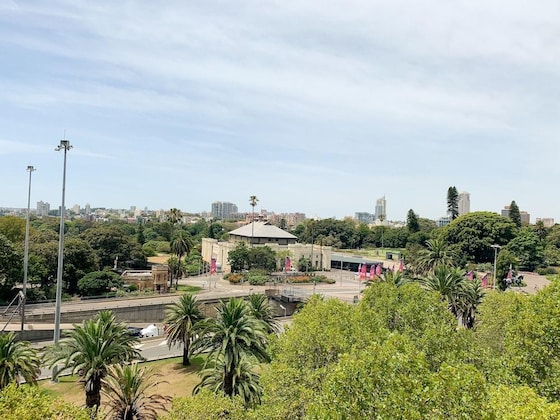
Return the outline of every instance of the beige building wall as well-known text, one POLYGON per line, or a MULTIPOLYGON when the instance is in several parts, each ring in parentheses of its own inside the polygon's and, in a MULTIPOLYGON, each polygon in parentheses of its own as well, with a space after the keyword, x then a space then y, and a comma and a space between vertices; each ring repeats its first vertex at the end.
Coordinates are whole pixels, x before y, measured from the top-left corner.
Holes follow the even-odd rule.
MULTIPOLYGON (((272 250, 278 253, 284 251, 288 251, 292 262, 292 266, 298 269, 297 264, 301 257, 311 259, 313 253, 312 263, 314 268, 318 269, 329 270, 331 266, 332 251, 332 247, 328 246, 321 246, 317 244, 312 245, 308 244, 301 244, 297 243, 287 245, 267 244, 272 250)), ((237 247, 238 243, 234 242, 218 242, 217 240, 209 238, 202 238, 202 257, 205 262, 210 263, 212 258, 216 258, 217 263, 221 265, 223 274, 231 272, 231 268, 228 262, 228 256, 229 252, 237 247)))

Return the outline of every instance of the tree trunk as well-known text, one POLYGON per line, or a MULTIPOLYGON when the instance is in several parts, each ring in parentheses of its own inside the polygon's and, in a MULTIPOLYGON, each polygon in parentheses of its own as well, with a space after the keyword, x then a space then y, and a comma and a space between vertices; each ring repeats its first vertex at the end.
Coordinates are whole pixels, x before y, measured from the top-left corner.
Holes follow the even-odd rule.
POLYGON ((182 362, 183 366, 189 366, 191 365, 189 357, 189 345, 188 343, 184 343, 183 352, 183 360, 182 362))
POLYGON ((91 408, 95 407, 96 412, 100 405, 101 397, 100 391, 101 391, 101 379, 94 379, 91 383, 91 388, 89 391, 87 388, 88 383, 86 386, 86 407, 91 408))
POLYGON ((224 375, 224 392, 226 395, 231 397, 233 394, 233 372, 230 372, 226 371, 224 375))

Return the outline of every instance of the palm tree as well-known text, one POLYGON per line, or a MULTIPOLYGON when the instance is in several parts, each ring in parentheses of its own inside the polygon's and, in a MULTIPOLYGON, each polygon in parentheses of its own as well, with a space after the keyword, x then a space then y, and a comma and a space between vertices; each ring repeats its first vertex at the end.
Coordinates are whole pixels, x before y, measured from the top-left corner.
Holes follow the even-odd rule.
MULTIPOLYGON (((246 357, 242 357, 239 364, 234 371, 233 384, 233 395, 239 395, 244 401, 246 407, 253 407, 261 402, 261 397, 263 393, 263 389, 259 382, 261 376, 254 372, 254 364, 246 357)), ((207 388, 216 393, 225 393, 224 384, 225 365, 222 358, 218 358, 214 366, 205 369, 198 373, 202 381, 193 388, 193 395, 198 394, 203 388, 207 388)))
POLYGON ((164 322, 166 326, 165 331, 169 347, 180 342, 183 346, 183 366, 190 366, 191 344, 196 335, 198 328, 198 322, 203 319, 200 302, 192 295, 185 294, 176 302, 168 306, 166 312, 166 316, 164 322))
POLYGON ((436 266, 435 270, 427 277, 420 279, 420 282, 426 289, 438 292, 443 300, 447 302, 449 310, 457 317, 459 316, 459 298, 463 291, 465 281, 467 281, 462 271, 457 268, 450 268, 442 265, 440 266, 436 266))
POLYGON ((169 210, 167 216, 168 221, 172 223, 172 225, 174 225, 180 221, 182 216, 182 212, 178 209, 177 208, 173 208, 169 210))
POLYGON ((167 410, 165 404, 171 401, 171 397, 149 392, 165 381, 154 381, 160 374, 153 374, 148 368, 140 368, 136 361, 131 364, 119 365, 113 365, 108 368, 107 375, 102 381, 102 393, 109 399, 108 403, 109 409, 107 414, 111 416, 115 419, 123 420, 146 419, 156 419, 159 412, 167 410))
MULTIPOLYGON (((179 230, 171 244, 171 251, 177 256, 178 260, 178 265, 175 278, 176 276, 177 282, 180 276, 181 272, 181 259, 184 255, 188 256, 191 251, 193 247, 193 242, 189 235, 184 230, 179 230)), ((170 288, 172 285, 173 277, 171 279, 170 288)), ((176 284, 177 289, 177 283, 176 284)))
POLYGON ((251 195, 249 200, 252 207, 252 229, 251 242, 251 246, 253 245, 254 233, 254 220, 255 222, 254 215, 254 210, 256 205, 259 200, 258 200, 257 196, 253 195, 251 195))
POLYGON ((195 346, 198 351, 209 351, 207 362, 213 361, 215 365, 221 365, 223 370, 222 380, 224 393, 229 396, 234 395, 235 375, 244 358, 254 359, 258 362, 271 360, 266 350, 267 326, 263 321, 257 319, 252 315, 248 304, 240 298, 231 298, 227 301, 222 301, 217 309, 217 317, 202 321, 203 327, 201 338, 195 342, 195 346))
POLYGON ((426 242, 427 249, 421 250, 418 264, 421 272, 426 273, 433 272, 437 266, 449 267, 453 267, 453 253, 448 250, 447 246, 443 240, 439 238, 434 238, 426 242))
POLYGON ((21 378, 27 383, 36 384, 40 371, 40 367, 41 363, 36 350, 30 347, 30 343, 23 341, 16 342, 14 332, 0 334, 0 390, 14 382, 19 385, 21 378))
POLYGON ((457 315, 462 325, 470 329, 474 327, 476 316, 476 311, 479 304, 481 303, 484 296, 484 292, 480 280, 476 279, 469 281, 464 280, 461 285, 461 288, 459 292, 456 296, 457 315))
POLYGON ((251 294, 248 301, 251 313, 256 318, 262 321, 266 324, 268 333, 276 332, 274 333, 280 332, 280 326, 274 317, 274 313, 272 308, 269 304, 267 296, 263 294, 251 294))
POLYGON ((138 339, 130 335, 125 324, 117 322, 114 314, 110 311, 101 311, 96 317, 85 321, 80 325, 75 324, 74 329, 69 332, 67 337, 63 339, 55 346, 48 349, 45 358, 51 369, 62 361, 63 367, 56 371, 57 375, 65 371, 69 370, 71 374, 78 374, 83 380, 87 407, 99 408, 101 397, 101 380, 106 376, 108 367, 113 364, 124 363, 141 357, 139 351, 133 347, 139 343, 138 339))
POLYGON ((398 287, 399 287, 409 282, 410 280, 406 277, 404 275, 401 271, 395 271, 397 272, 390 270, 384 272, 384 273, 380 275, 380 281, 383 282, 391 283, 398 287))

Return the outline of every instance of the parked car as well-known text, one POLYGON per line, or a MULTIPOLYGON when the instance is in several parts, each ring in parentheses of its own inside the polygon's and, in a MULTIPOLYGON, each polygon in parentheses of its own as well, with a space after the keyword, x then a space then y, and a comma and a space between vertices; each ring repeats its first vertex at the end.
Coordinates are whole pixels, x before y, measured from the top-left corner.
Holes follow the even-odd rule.
POLYGON ((139 327, 129 326, 127 328, 130 335, 134 337, 142 337, 142 332, 141 334, 142 328, 139 327))
POLYGON ((157 326, 155 324, 151 324, 141 330, 141 336, 144 337, 156 337, 160 334, 159 333, 157 326))

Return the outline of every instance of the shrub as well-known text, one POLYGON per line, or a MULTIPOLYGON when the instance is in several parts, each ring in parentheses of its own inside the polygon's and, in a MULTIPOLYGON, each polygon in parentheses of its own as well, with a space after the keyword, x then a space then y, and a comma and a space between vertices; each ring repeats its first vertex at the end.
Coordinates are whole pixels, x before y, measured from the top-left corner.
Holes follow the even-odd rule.
POLYGON ((229 281, 232 284, 237 284, 241 283, 244 277, 243 278, 243 274, 239 273, 229 273, 224 276, 224 279, 229 281))
POLYGON ((537 273, 541 275, 554 275, 558 274, 558 272, 557 268, 549 266, 550 267, 541 267, 537 268, 537 273))

